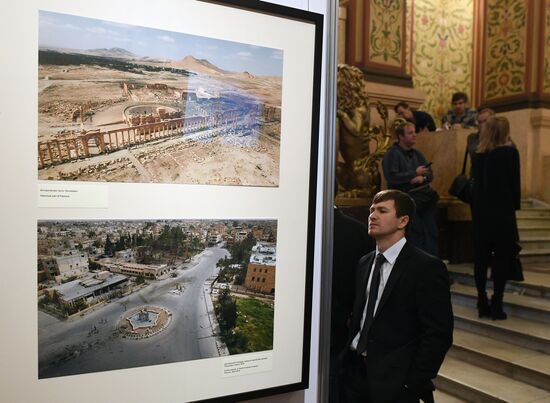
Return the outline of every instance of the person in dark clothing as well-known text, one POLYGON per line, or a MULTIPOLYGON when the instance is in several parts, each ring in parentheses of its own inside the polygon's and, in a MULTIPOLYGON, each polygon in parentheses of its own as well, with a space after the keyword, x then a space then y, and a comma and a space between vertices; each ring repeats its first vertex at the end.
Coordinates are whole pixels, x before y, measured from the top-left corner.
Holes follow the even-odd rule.
POLYGON ((490 117, 482 129, 473 168, 474 189, 473 198, 473 220, 475 255, 474 273, 478 297, 477 305, 479 317, 491 317, 495 319, 506 319, 507 315, 503 310, 503 295, 507 279, 511 274, 516 256, 519 237, 515 213, 520 207, 521 192, 520 181, 520 160, 518 150, 514 147, 510 137, 510 128, 508 120, 504 117, 490 117), (493 294, 490 304, 486 292, 487 268, 490 264, 492 268, 493 294))
POLYGON ((436 377, 446 353, 452 344, 453 318, 447 268, 441 260, 414 247, 405 237, 405 231, 410 222, 415 220, 415 201, 407 194, 397 190, 386 190, 375 194, 370 209, 368 232, 376 241, 376 250, 361 258, 357 268, 355 299, 349 330, 348 346, 343 353, 345 373, 343 379, 346 402, 386 403, 393 402, 407 403, 434 402, 433 395, 434 386, 432 379, 436 377))
POLYGON ((407 230, 407 240, 417 247, 435 256, 438 254, 438 230, 435 218, 435 211, 438 195, 430 186, 433 176, 430 164, 422 153, 414 148, 416 141, 415 127, 411 122, 396 128, 398 140, 388 151, 383 158, 382 163, 383 172, 389 189, 397 189, 410 194, 416 204, 416 217, 407 230))
POLYGON ((407 102, 402 101, 397 104, 394 108, 397 115, 414 124, 415 125, 416 133, 419 134, 423 132, 432 131, 436 131, 435 123, 431 115, 425 112, 421 111, 412 111, 407 102))
MULTIPOLYGON (((485 108, 480 111, 477 116, 477 126, 478 130, 469 134, 467 138, 467 147, 470 161, 472 165, 476 155, 476 150, 478 146, 479 142, 480 131, 489 118, 495 115, 495 111, 489 108, 485 108)), ((469 170, 472 172, 472 169, 469 170)))
POLYGON ((334 208, 334 224, 332 286, 330 357, 330 373, 329 402, 334 403, 342 402, 342 389, 338 379, 341 368, 340 353, 346 346, 348 335, 348 323, 353 307, 354 299, 356 268, 360 258, 375 249, 375 240, 368 235, 368 229, 366 225, 355 219, 344 214, 339 208, 334 208))
MULTIPOLYGON (((467 138, 467 150, 470 161, 470 178, 472 178, 474 169, 473 168, 477 155, 476 151, 479 144, 480 132, 489 118, 490 118, 496 114, 491 108, 485 108, 478 113, 477 118, 478 130, 469 134, 467 138)), ((489 262, 484 254, 474 254, 474 266, 478 273, 485 273, 488 269, 489 262)), ((489 307, 484 303, 481 305, 478 302, 478 308, 481 306, 481 310, 479 312, 479 317, 490 316, 489 307)), ((472 218, 476 215, 475 211, 475 202, 472 197, 469 204, 472 218)), ((481 245, 476 245, 475 237, 472 237, 474 250, 478 250, 484 246, 481 245)), ((484 300, 486 302, 486 296, 484 300)))
POLYGON ((452 129, 475 127, 477 126, 476 118, 477 112, 475 109, 468 107, 468 96, 463 92, 457 92, 452 95, 452 103, 453 107, 442 119, 442 127, 447 130, 452 129))

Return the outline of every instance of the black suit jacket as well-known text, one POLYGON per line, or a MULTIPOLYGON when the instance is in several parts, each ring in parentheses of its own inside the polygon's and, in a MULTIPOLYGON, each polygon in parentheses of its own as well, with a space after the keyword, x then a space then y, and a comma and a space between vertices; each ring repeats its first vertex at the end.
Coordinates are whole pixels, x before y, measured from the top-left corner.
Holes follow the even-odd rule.
MULTIPOLYGON (((370 329, 367 345, 366 370, 369 389, 373 402, 389 402, 406 401, 403 396, 415 391, 433 387, 430 380, 437 375, 446 353, 452 344, 453 318, 450 295, 450 287, 447 269, 442 261, 418 249, 407 242, 399 254, 384 289, 370 329)), ((360 328, 360 323, 366 299, 365 292, 375 253, 371 252, 360 260, 358 267, 356 295, 349 337, 350 344, 360 328)))
POLYGON ((332 276, 331 332, 331 352, 340 353, 346 345, 348 334, 348 322, 354 305, 356 270, 360 258, 375 249, 375 240, 368 235, 368 228, 361 222, 344 214, 340 209, 334 208, 334 215, 333 269, 332 276))

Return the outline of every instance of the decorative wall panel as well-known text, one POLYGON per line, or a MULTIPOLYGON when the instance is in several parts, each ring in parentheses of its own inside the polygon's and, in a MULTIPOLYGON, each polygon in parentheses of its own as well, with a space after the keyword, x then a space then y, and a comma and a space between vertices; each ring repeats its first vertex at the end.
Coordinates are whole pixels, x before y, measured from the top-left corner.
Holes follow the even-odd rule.
POLYGON ((404 3, 400 1, 376 0, 370 1, 369 20, 369 61, 381 64, 394 66, 400 68, 404 63, 404 56, 403 49, 404 43, 402 34, 405 30, 403 17, 404 9, 404 3))
POLYGON ((548 1, 545 7, 546 18, 545 19, 545 36, 543 40, 545 44, 544 49, 544 71, 543 88, 543 92, 550 92, 550 1, 548 1))
POLYGON ((405 30, 406 28, 405 35, 406 38, 405 43, 405 55, 406 73, 412 76, 412 56, 411 52, 412 48, 412 35, 413 25, 412 21, 414 10, 413 8, 414 6, 413 0, 406 0, 406 19, 405 30))
POLYGON ((418 0, 413 3, 414 8, 413 31, 413 79, 414 87, 426 93, 426 100, 422 108, 433 116, 437 123, 449 108, 452 94, 457 91, 463 91, 470 95, 472 82, 473 0, 418 0))
POLYGON ((527 61, 527 50, 529 46, 527 42, 528 1, 508 0, 493 0, 487 2, 487 21, 486 25, 487 39, 485 55, 485 63, 484 98, 488 101, 494 99, 523 94, 527 91, 526 77, 527 61))

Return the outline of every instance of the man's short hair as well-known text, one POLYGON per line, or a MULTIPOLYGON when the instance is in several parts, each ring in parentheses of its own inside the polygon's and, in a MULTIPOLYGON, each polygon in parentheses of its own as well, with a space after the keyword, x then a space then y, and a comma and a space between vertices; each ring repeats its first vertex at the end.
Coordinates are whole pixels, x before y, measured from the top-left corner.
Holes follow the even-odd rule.
POLYGON ((389 189, 378 192, 373 198, 372 204, 376 204, 382 202, 390 200, 394 201, 395 208, 397 217, 408 216, 409 218, 409 222, 406 228, 408 228, 414 218, 416 211, 416 206, 414 201, 410 195, 406 193, 399 190, 393 189, 389 189))
POLYGON ((495 115, 495 111, 493 109, 489 108, 482 108, 478 113, 478 115, 484 114, 488 114, 489 116, 493 116, 495 115))
POLYGON ((405 109, 409 109, 409 104, 403 100, 395 105, 394 110, 397 114, 398 112, 398 108, 401 107, 405 109))
POLYGON ((457 92, 452 95, 452 101, 453 105, 454 103, 459 101, 462 100, 466 103, 468 102, 468 97, 466 93, 462 92, 457 92))
POLYGON ((398 137, 404 136, 405 134, 405 127, 410 126, 416 127, 415 126, 412 122, 407 121, 407 122, 400 125, 396 127, 395 132, 396 133, 398 137))

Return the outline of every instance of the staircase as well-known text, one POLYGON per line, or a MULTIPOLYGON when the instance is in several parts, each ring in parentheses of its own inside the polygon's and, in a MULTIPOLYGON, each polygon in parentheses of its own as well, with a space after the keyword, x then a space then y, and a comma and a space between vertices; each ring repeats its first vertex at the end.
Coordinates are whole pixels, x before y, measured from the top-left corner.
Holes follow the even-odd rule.
MULTIPOLYGON (((548 263, 548 264, 540 266, 550 272, 550 206, 537 200, 529 199, 521 201, 521 209, 516 214, 518 227, 520 238, 520 243, 523 249, 520 254, 523 263, 548 263)), ((538 269, 534 265, 533 269, 538 269)))
POLYGON ((530 271, 531 264, 524 264, 525 281, 521 283, 510 282, 504 297, 504 309, 508 314, 508 320, 496 321, 478 318, 476 306, 476 292, 474 284, 472 265, 449 265, 449 270, 454 280, 451 289, 455 319, 455 328, 453 345, 440 370, 436 383, 438 389, 442 394, 439 402, 451 402, 458 398, 468 402, 550 402, 550 271, 546 273, 530 271))
MULTIPOLYGON (((520 240, 523 249, 520 256, 523 263, 525 282, 508 282, 504 300, 504 309, 508 314, 508 319, 503 321, 478 318, 476 306, 477 296, 473 274, 473 264, 447 265, 453 281, 451 288, 455 325, 453 345, 446 357, 435 383, 437 387, 436 402, 441 403, 466 402, 550 402, 550 207, 534 200, 524 200, 517 215, 520 240)), ((488 287, 493 287, 490 280, 488 287)))

